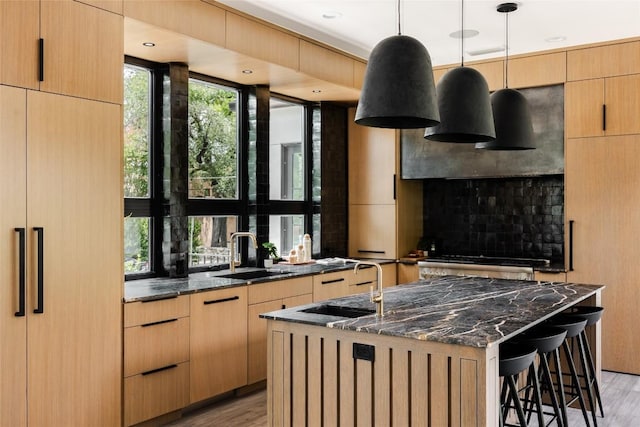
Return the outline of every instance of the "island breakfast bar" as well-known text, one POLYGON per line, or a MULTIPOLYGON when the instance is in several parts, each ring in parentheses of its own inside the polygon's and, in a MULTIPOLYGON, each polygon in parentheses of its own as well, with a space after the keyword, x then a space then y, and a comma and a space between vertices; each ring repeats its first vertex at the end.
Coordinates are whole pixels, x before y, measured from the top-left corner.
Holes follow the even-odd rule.
MULTIPOLYGON (((494 427, 498 425, 499 384, 498 367, 500 343, 576 304, 599 305, 602 286, 562 283, 451 276, 444 276, 386 289, 384 295, 385 312, 382 320, 364 310, 374 310, 366 293, 263 314, 268 321, 268 417, 270 426, 421 426, 494 427)), ((600 331, 597 323, 588 332, 598 374, 600 370, 600 331)))

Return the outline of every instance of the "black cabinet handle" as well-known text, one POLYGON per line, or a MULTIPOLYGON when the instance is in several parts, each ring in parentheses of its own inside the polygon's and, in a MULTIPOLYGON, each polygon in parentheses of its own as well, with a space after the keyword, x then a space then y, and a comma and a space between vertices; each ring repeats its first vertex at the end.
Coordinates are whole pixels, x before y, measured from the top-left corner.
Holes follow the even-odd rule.
POLYGON ((393 199, 396 200, 397 198, 397 177, 395 173, 393 176, 393 199))
POLYGON ((340 279, 336 279, 324 281, 321 282, 322 285, 335 283, 342 282, 346 279, 342 278, 338 278, 340 279))
POLYGON ((232 296, 234 297, 225 298, 214 300, 212 300, 204 301, 204 305, 207 305, 221 303, 237 300, 241 297, 237 296, 232 296))
POLYGON ((33 230, 37 233, 38 237, 37 252, 38 252, 37 273, 37 303, 36 307, 33 312, 37 314, 41 314, 44 313, 44 243, 44 231, 43 227, 34 227, 33 230))
POLYGON ((570 220, 569 223, 569 271, 574 271, 573 262, 573 248, 574 226, 574 220, 570 220))
POLYGON ((374 250, 358 249, 358 253, 369 253, 380 254, 384 254, 385 252, 386 251, 374 250))
POLYGON ((38 45, 38 56, 39 54, 38 63, 39 68, 38 71, 38 78, 40 82, 44 81, 44 39, 40 37, 38 45))
POLYGON ((15 232, 17 232, 19 236, 19 285, 19 304, 18 311, 14 313, 16 317, 25 317, 25 305, 26 283, 25 277, 26 272, 25 251, 25 228, 15 228, 15 232))
POLYGON ((164 324, 178 321, 177 317, 172 319, 170 319, 153 322, 147 323, 140 325, 142 327, 147 327, 164 324))
POLYGON ((602 109, 602 130, 605 131, 606 131, 606 104, 603 104, 602 109))
POLYGON ((373 283, 373 281, 363 281, 365 282, 356 283, 355 286, 370 285, 374 284, 373 283))
POLYGON ((175 368, 177 368, 178 365, 177 364, 174 364, 152 370, 146 371, 141 373, 142 376, 144 376, 156 373, 167 370, 175 368))

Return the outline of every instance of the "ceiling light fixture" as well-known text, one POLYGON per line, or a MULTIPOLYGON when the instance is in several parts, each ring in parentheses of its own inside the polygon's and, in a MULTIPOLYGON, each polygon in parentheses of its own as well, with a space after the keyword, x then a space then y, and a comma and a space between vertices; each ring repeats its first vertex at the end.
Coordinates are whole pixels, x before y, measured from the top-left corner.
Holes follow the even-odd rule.
POLYGON ((151 42, 143 42, 142 45, 146 47, 154 47, 155 45, 155 43, 151 42))
POLYGON ((254 72, 250 69, 245 69, 241 71, 243 72, 241 73, 246 74, 251 74, 254 72))
POLYGON ((449 34, 449 37, 458 39, 461 38, 471 38, 476 36, 480 33, 479 32, 478 30, 466 30, 463 29, 456 31, 449 34))
MULTIPOLYGON (((464 143, 475 143, 494 140, 496 135, 488 85, 481 73, 474 69, 464 66, 464 37, 460 37, 461 43, 461 66, 448 71, 441 79, 437 86, 437 99, 441 122, 437 126, 426 128, 424 138, 432 141, 464 143)), ((464 34, 464 0, 461 0, 461 33, 464 34)))
POLYGON ((322 90, 320 89, 313 89, 312 92, 313 93, 317 94, 322 92, 322 90))
POLYGON ((546 43, 547 42, 554 43, 565 41, 567 38, 564 36, 553 36, 555 37, 551 37, 545 38, 546 43))
POLYGON ((322 13, 322 17, 329 20, 336 19, 342 17, 342 13, 335 11, 327 11, 322 13))
POLYGON ((377 44, 372 51, 366 69, 360 99, 356 110, 355 123, 372 127, 406 129, 433 126, 439 123, 440 118, 437 106, 436 94, 430 55, 422 43, 414 38, 401 34, 400 15, 400 0, 397 0, 398 34, 384 39, 377 44))
POLYGON ((491 96, 491 101, 494 117, 496 140, 476 144, 476 148, 492 150, 522 150, 535 148, 534 136, 530 111, 526 98, 520 92, 508 88, 508 66, 509 44, 509 13, 518 9, 517 3, 504 3, 497 6, 497 11, 505 14, 505 38, 506 42, 505 71, 505 88, 494 92, 491 96))

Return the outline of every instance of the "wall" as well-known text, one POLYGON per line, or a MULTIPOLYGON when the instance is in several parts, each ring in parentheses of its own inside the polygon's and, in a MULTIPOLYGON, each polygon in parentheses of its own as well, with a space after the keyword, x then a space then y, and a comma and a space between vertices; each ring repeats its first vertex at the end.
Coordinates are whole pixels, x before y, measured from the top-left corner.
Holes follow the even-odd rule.
POLYGON ((424 233, 427 241, 435 240, 438 253, 456 255, 476 255, 510 257, 541 258, 563 261, 564 232, 563 219, 564 181, 562 175, 540 177, 463 180, 424 180, 424 233))

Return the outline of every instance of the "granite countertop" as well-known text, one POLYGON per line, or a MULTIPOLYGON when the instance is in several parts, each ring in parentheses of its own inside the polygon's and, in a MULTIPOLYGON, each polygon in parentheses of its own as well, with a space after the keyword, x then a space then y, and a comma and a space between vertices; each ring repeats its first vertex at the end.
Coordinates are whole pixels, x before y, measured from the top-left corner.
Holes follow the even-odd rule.
POLYGON ((384 317, 380 320, 373 314, 351 319, 320 314, 307 313, 300 311, 324 304, 348 307, 374 309, 367 294, 355 295, 263 314, 260 316, 269 319, 296 322, 360 332, 395 336, 476 347, 488 347, 499 343, 577 303, 596 293, 603 286, 556 282, 513 280, 455 276, 443 276, 386 289, 384 293, 384 317))
MULTIPOLYGON (((235 279, 218 277, 230 273, 229 269, 217 271, 194 273, 186 278, 171 278, 165 277, 125 281, 123 302, 146 301, 205 291, 241 286, 306 276, 351 269, 355 267, 355 262, 324 264, 316 263, 294 265, 278 263, 268 270, 281 274, 251 279, 235 279)), ((262 270, 258 268, 248 268, 236 268, 236 272, 244 272, 262 270)), ((395 262, 395 260, 369 259, 366 261, 374 261, 382 264, 395 262)))

